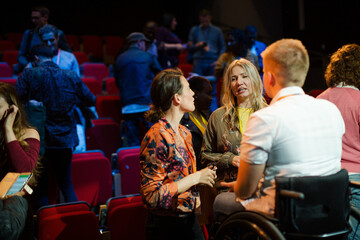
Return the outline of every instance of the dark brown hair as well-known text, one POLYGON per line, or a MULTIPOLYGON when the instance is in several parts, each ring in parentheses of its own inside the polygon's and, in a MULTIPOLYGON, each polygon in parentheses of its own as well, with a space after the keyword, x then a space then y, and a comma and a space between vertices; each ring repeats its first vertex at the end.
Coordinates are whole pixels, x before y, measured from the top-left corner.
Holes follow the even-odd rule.
POLYGON ((160 119, 171 106, 173 98, 176 93, 181 94, 182 90, 181 77, 183 74, 180 69, 165 69, 158 73, 155 77, 152 83, 151 88, 151 95, 152 103, 151 108, 145 115, 146 120, 153 123, 160 119))

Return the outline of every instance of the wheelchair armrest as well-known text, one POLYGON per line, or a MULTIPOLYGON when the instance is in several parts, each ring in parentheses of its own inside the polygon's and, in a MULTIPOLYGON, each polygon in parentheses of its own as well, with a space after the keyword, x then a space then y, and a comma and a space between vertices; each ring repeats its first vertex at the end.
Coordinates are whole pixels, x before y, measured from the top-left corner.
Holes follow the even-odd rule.
POLYGON ((350 215, 354 217, 357 221, 360 221, 360 210, 353 206, 351 206, 350 215))
POLYGON ((350 188, 351 187, 360 188, 360 182, 356 181, 349 181, 350 188))
POLYGON ((280 190, 279 194, 284 197, 292 198, 296 199, 300 199, 301 200, 305 198, 304 194, 303 193, 289 190, 282 189, 284 190, 280 190))

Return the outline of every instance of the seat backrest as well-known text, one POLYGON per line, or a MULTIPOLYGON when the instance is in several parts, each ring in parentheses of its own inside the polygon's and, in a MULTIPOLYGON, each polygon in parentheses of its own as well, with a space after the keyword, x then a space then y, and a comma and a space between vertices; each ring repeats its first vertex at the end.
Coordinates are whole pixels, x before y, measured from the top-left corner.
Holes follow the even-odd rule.
POLYGON ((3 52, 5 50, 17 50, 16 48, 16 44, 13 42, 9 40, 0 40, 0 52, 3 52))
POLYGON ((84 63, 85 63, 89 62, 89 58, 87 54, 84 52, 78 51, 74 51, 72 52, 76 58, 78 62, 79 66, 83 64, 84 63))
POLYGON ((349 183, 347 170, 343 169, 335 174, 327 176, 285 177, 278 177, 275 179, 276 185, 276 216, 280 222, 280 228, 286 232, 306 234, 322 234, 345 230, 346 228, 350 209, 349 204, 349 183), (284 196, 279 192, 282 190, 288 190, 304 193, 304 199, 296 199, 284 196))
POLYGON ((117 149, 118 163, 118 168, 121 178, 121 187, 123 195, 131 194, 135 194, 139 193, 140 189, 140 162, 139 160, 140 146, 136 146, 134 147, 125 147, 117 149))
POLYGON ((102 83, 99 81, 94 77, 81 77, 82 80, 89 89, 95 96, 98 95, 102 94, 102 83))
POLYGON ((15 86, 17 79, 18 78, 14 78, 8 77, 10 78, 0 78, 0 82, 5 82, 10 84, 14 86, 15 86))
POLYGON ((65 37, 67 42, 69 46, 72 51, 79 51, 80 49, 80 40, 79 36, 71 34, 65 34, 65 37))
POLYGON ((103 63, 99 63, 89 62, 88 63, 84 63, 81 65, 82 73, 84 77, 95 77, 98 81, 102 82, 104 79, 110 75, 108 67, 103 63))
POLYGON ((98 114, 99 118, 112 118, 116 123, 120 124, 123 119, 123 117, 121 111, 121 107, 120 96, 118 95, 98 95, 100 96, 96 96, 96 110, 98 114))
POLYGON ((105 78, 105 90, 107 94, 119 94, 119 90, 117 86, 116 85, 115 78, 113 77, 109 77, 105 78))
POLYGON ((3 62, 7 62, 12 70, 13 66, 13 65, 17 63, 18 52, 20 51, 17 50, 5 50, 3 53, 2 60, 3 62))
POLYGON ((59 239, 81 239, 100 240, 100 235, 98 221, 95 213, 91 212, 86 202, 75 202, 73 203, 59 204, 46 206, 39 209, 37 213, 37 229, 38 234, 37 239, 41 240, 48 239, 46 240, 59 239))
POLYGON ((112 198, 112 178, 110 160, 98 151, 88 151, 90 152, 76 153, 73 154, 72 163, 71 174, 73 186, 77 196, 79 200, 88 202, 92 206, 96 206, 106 203, 107 199, 112 198))
POLYGON ((100 118, 98 119, 92 119, 93 127, 87 128, 85 133, 86 137, 87 145, 87 149, 91 150, 94 149, 98 149, 102 150, 107 158, 111 160, 111 155, 116 152, 119 147, 121 147, 122 142, 121 139, 121 130, 119 125, 111 119, 108 119, 105 121, 100 118))
POLYGON ((134 196, 126 196, 122 198, 115 198, 111 199, 108 203, 107 222, 108 228, 111 234, 111 239, 145 239, 145 223, 146 219, 147 211, 143 204, 141 200, 141 195, 134 196))
POLYGON ((95 58, 103 58, 103 46, 102 39, 100 36, 94 35, 81 35, 81 40, 83 48, 83 51, 88 54, 90 58, 94 57, 95 58))
POLYGON ((4 62, 0 62, 0 77, 7 78, 12 78, 13 76, 12 72, 12 68, 10 67, 8 63, 4 62))
POLYGON ((193 70, 193 65, 191 64, 179 64, 178 66, 182 71, 184 75, 185 78, 187 78, 191 75, 190 74, 193 70))

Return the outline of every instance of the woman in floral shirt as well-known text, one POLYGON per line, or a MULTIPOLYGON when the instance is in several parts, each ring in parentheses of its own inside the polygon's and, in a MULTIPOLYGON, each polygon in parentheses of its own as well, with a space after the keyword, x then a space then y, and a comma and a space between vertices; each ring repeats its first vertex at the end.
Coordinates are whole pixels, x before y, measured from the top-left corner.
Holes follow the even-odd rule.
POLYGON ((146 114, 147 121, 156 122, 147 133, 142 141, 140 153, 141 183, 141 193, 145 204, 148 209, 148 216, 146 224, 146 231, 147 239, 174 239, 174 235, 177 239, 204 239, 201 230, 195 214, 195 209, 199 207, 200 202, 196 185, 201 184, 213 186, 216 175, 215 169, 206 168, 200 171, 196 171, 196 159, 191 140, 191 132, 179 123, 184 113, 194 111, 194 93, 190 88, 188 83, 180 71, 172 69, 166 69, 159 73, 154 79, 151 88, 151 96, 153 103, 150 110, 146 114))

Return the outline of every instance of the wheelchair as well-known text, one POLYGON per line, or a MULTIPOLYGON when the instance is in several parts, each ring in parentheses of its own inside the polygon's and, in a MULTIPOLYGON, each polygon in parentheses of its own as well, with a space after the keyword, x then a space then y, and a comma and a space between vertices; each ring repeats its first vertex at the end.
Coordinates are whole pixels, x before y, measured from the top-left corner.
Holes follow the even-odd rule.
POLYGON ((350 190, 349 188, 350 184, 356 184, 349 182, 348 173, 344 168, 337 173, 329 176, 284 177, 279 177, 275 178, 276 187, 275 216, 269 216, 253 211, 244 211, 236 212, 226 217, 224 221, 218 226, 212 238, 216 240, 229 239, 262 239, 267 240, 302 239, 346 239, 347 235, 351 232, 351 228, 349 224, 349 216, 353 216, 356 220, 360 221, 360 210, 350 206, 349 197, 350 190))

